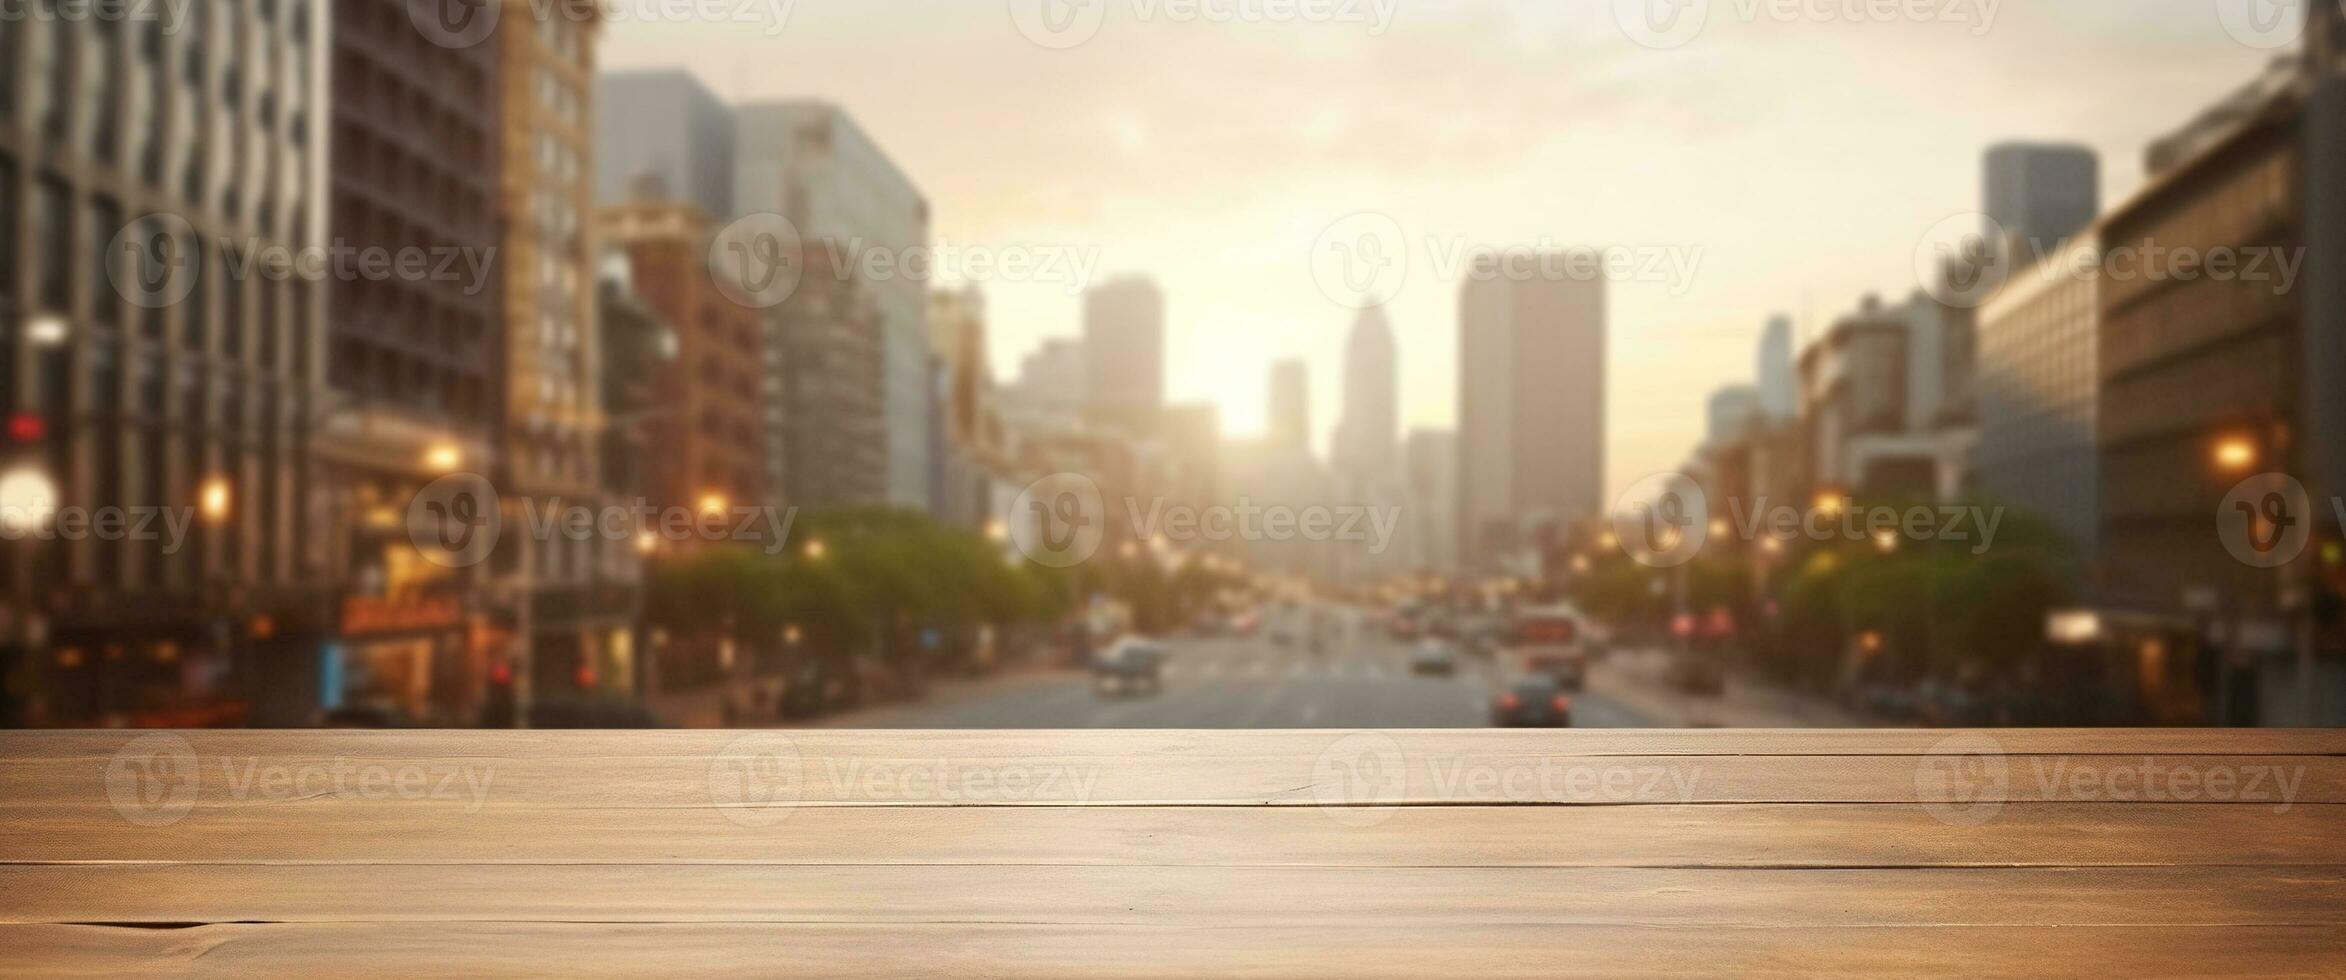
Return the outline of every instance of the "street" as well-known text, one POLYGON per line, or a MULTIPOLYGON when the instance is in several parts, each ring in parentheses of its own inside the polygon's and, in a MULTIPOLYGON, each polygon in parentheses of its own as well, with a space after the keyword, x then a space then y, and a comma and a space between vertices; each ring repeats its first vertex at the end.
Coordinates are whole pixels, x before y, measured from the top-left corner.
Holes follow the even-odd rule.
MULTIPOLYGON (((1427 728, 1476 728, 1488 726, 1490 705, 1498 680, 1488 662, 1461 656, 1457 673, 1450 677, 1413 676, 1409 668, 1410 645, 1362 630, 1340 631, 1323 655, 1275 644, 1266 636, 1173 639, 1165 642, 1171 653, 1162 670, 1163 691, 1146 695, 1110 695, 1096 692, 1089 674, 1067 671, 1005 679, 924 703, 892 706, 826 719, 826 727, 926 729, 1427 728)), ((1575 727, 1654 727, 1654 722, 1593 690, 1572 695, 1575 727)))

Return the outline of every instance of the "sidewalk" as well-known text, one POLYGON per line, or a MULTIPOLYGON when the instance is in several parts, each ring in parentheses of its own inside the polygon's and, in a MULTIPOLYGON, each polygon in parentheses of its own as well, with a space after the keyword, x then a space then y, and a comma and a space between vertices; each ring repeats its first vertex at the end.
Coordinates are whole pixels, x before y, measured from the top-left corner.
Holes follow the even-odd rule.
POLYGON ((1589 670, 1590 688, 1653 720, 1661 728, 1880 728, 1905 726, 1845 709, 1820 698, 1784 690, 1740 673, 1730 673, 1724 695, 1716 697, 1697 696, 1675 690, 1664 677, 1670 654, 1657 650, 1620 650, 1589 670))

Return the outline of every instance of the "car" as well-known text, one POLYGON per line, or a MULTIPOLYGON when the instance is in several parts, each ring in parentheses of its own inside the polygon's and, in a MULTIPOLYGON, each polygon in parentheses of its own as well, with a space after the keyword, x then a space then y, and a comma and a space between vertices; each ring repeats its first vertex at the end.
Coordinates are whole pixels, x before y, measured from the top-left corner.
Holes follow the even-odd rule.
POLYGON ((1500 727, 1571 728, 1571 703, 1562 686, 1554 678, 1541 675, 1530 675, 1513 680, 1494 699, 1491 715, 1493 726, 1500 727))
POLYGON ((1569 691, 1579 692, 1585 685, 1587 657, 1578 647, 1534 647, 1516 650, 1516 657, 1525 673, 1550 678, 1569 691))
POLYGON ((1410 661, 1411 674, 1422 676, 1453 676, 1457 669, 1457 653, 1450 644, 1441 642, 1428 642, 1418 646, 1412 653, 1410 661))
POLYGON ((1681 652, 1672 657, 1666 669, 1665 679, 1672 688, 1682 693, 1713 697, 1724 695, 1727 683, 1725 665, 1721 659, 1715 656, 1692 652, 1681 652))
POLYGON ((1097 658, 1093 666, 1095 689, 1102 694, 1156 694, 1162 688, 1161 669, 1168 652, 1156 644, 1128 640, 1112 647, 1097 658))

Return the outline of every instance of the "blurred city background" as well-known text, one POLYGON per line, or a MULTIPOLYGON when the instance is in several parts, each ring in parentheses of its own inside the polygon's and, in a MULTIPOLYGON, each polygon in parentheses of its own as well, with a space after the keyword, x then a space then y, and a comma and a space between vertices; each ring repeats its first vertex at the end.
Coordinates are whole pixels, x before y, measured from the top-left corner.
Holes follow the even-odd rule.
POLYGON ((1720 3, 1163 5, 1037 0, 995 4, 546 0, 26 0, 0 19, 0 478, 0 726, 1681 727, 2346 724, 2346 7, 2333 0, 2149 0, 2140 11, 1948 4, 1933 17, 1720 3))

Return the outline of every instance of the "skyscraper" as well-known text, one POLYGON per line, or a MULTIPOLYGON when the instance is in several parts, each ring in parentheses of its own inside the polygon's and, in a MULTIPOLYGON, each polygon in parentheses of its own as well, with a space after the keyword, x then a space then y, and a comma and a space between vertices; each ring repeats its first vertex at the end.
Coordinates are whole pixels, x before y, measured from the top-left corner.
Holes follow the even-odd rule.
MULTIPOLYGON (((338 0, 333 4, 329 240, 351 254, 432 252, 482 257, 486 281, 432 276, 342 277, 331 283, 326 377, 342 401, 321 408, 318 453, 345 525, 320 538, 350 582, 339 640, 323 673, 327 704, 384 703, 436 724, 473 723, 490 695, 486 680, 499 665, 511 669, 509 646, 487 643, 482 599, 490 566, 442 567, 417 545, 415 528, 378 519, 407 507, 424 487, 453 472, 496 474, 506 337, 498 247, 502 170, 500 45, 446 46, 422 36, 407 4, 396 0, 338 0)), ((199 32, 215 39, 235 35, 226 28, 199 32)))
POLYGON ((1760 391, 1752 386, 1735 385, 1719 388, 1708 400, 1706 443, 1713 446, 1720 446, 1742 439, 1750 433, 1755 423, 1763 417, 1760 391))
MULTIPOLYGON (((652 401, 664 411, 641 422, 650 438, 645 494, 651 507, 720 512, 767 499, 762 380, 765 370, 761 314, 720 292, 720 277, 730 273, 709 264, 710 217, 691 202, 650 197, 628 203, 604 206, 595 214, 596 237, 608 247, 625 253, 633 293, 672 331, 675 353, 667 371, 656 380, 652 401)), ((658 189, 646 181, 646 193, 658 189)))
POLYGON ((1777 315, 1768 321, 1757 350, 1755 378, 1762 410, 1770 421, 1783 421, 1795 417, 1799 410, 1798 378, 1793 351, 1793 326, 1791 318, 1777 315))
POLYGON ((1390 324, 1379 306, 1362 309, 1348 339, 1342 395, 1342 412, 1332 442, 1332 460, 1338 476, 1356 483, 1379 483, 1397 476, 1396 455, 1399 435, 1397 348, 1390 324))
POLYGON ((1088 408, 1120 423, 1133 421, 1133 417, 1151 415, 1163 407, 1165 344, 1165 300, 1158 286, 1147 278, 1127 277, 1094 288, 1085 296, 1083 337, 1088 408))
POLYGON ((1282 360, 1272 365, 1269 379, 1267 441, 1273 448, 1298 452, 1308 452, 1311 442, 1308 370, 1307 362, 1299 358, 1282 360))
MULTIPOLYGON (((1540 524, 1598 517, 1605 509, 1606 290, 1603 279, 1559 275, 1512 279, 1488 256, 1479 259, 1462 290, 1460 320, 1459 547, 1466 562, 1484 566, 1521 544, 1540 524)), ((1574 265, 1558 261, 1540 267, 1574 265)))
POLYGON ((242 264, 279 247, 310 255, 325 244, 327 104, 320 55, 332 14, 324 4, 189 5, 187 30, 167 31, 165 19, 64 15, 63 4, 10 10, 0 36, 0 306, 0 411, 9 421, 0 444, 0 529, 7 530, 7 613, 0 644, 39 650, 43 623, 50 655, 15 660, 10 694, 29 695, 29 724, 314 724, 320 662, 342 576, 326 545, 330 516, 304 504, 323 491, 309 439, 330 396, 323 389, 327 282, 242 264), (63 514, 117 506, 193 517, 184 542, 158 534, 53 534, 63 514), (266 126, 249 122, 259 105, 269 106, 266 126))
MULTIPOLYGON (((594 207, 588 122, 596 51, 603 27, 601 6, 589 0, 568 0, 548 7, 530 0, 503 0, 507 8, 497 30, 502 126, 500 216, 505 368, 498 438, 505 497, 582 503, 602 496, 604 415, 596 286, 586 231, 594 207)), ((532 695, 580 688, 628 691, 634 678, 633 622, 639 598, 635 581, 640 567, 633 542, 560 535, 515 536, 510 563, 514 628, 529 651, 524 678, 532 695)))
POLYGON ((2054 251, 2061 242, 2093 221, 2099 212, 2099 159, 2091 148, 2075 145, 2004 143, 1989 148, 1984 163, 1985 214, 2008 239, 1995 245, 2017 244, 2022 252, 2006 268, 2031 264, 2038 257, 2054 251))
POLYGON ((594 178, 597 204, 622 204, 634 197, 635 181, 647 175, 656 178, 667 194, 695 205, 721 223, 734 217, 735 130, 732 112, 690 72, 674 69, 605 72, 596 77, 593 98, 595 130, 594 178))
POLYGON ((1455 569, 1457 561, 1455 526, 1457 480, 1459 475, 1458 440, 1455 431, 1422 429, 1409 432, 1403 450, 1405 501, 1402 524, 1411 546, 1409 554, 1419 568, 1445 573, 1455 569))
POLYGON ((868 295, 879 320, 889 500, 901 506, 927 510, 935 500, 931 429, 937 388, 926 323, 929 281, 906 266, 914 250, 929 247, 930 207, 923 194, 867 133, 838 106, 812 99, 745 105, 737 111, 733 206, 742 214, 773 213, 790 219, 810 252, 826 249, 838 257, 833 269, 868 295), (887 276, 871 275, 873 267, 890 270, 887 276), (868 258, 884 259, 884 265, 867 263, 868 258))

